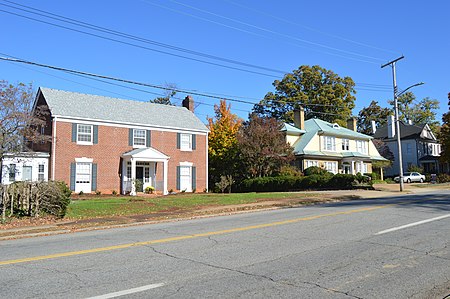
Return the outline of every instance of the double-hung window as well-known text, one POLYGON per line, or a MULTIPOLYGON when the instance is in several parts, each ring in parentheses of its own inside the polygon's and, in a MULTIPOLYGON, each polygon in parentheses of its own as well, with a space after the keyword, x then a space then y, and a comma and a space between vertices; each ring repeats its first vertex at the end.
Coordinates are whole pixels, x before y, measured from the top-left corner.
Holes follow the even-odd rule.
POLYGON ((81 124, 77 124, 77 143, 84 144, 93 144, 93 126, 91 125, 81 124))
POLYGON ((337 162, 324 162, 324 166, 327 171, 332 173, 335 174, 337 173, 337 162))
POLYGON ((336 144, 335 137, 328 136, 324 136, 324 150, 329 151, 336 151, 336 144))
POLYGON ((342 150, 345 151, 349 151, 349 139, 342 139, 342 150))
POLYGON ((15 182, 16 172, 16 164, 10 164, 9 167, 9 182, 15 182))
POLYGON ((192 150, 192 135, 190 134, 180 134, 180 149, 186 151, 188 151, 192 150))
POLYGON ((44 174, 45 169, 45 165, 43 164, 39 164, 38 167, 38 181, 44 181, 45 179, 45 172, 44 174))
POLYGON ((145 147, 146 145, 146 130, 140 129, 134 129, 133 132, 133 146, 140 147, 145 147))
POLYGON ((306 168, 308 168, 314 166, 318 166, 318 161, 312 160, 308 160, 304 161, 306 162, 306 168))
POLYGON ((367 142, 363 140, 356 140, 357 152, 364 154, 367 154, 367 142))

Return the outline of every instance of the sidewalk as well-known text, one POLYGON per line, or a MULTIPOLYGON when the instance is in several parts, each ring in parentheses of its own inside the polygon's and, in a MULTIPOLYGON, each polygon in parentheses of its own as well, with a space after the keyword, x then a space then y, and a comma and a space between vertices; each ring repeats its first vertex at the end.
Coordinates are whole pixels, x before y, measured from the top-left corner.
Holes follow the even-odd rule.
POLYGON ((421 193, 436 190, 450 190, 450 184, 442 185, 418 184, 405 184, 404 192, 399 192, 399 184, 376 184, 374 190, 349 190, 327 191, 318 191, 302 192, 306 194, 310 193, 316 195, 310 199, 301 203, 289 201, 277 200, 269 200, 256 203, 203 208, 198 210, 179 213, 165 213, 141 215, 108 217, 77 220, 59 221, 47 224, 35 224, 35 225, 4 229, 0 228, 0 241, 5 240, 50 235, 76 232, 103 229, 140 225, 170 221, 177 221, 196 218, 226 215, 250 212, 258 210, 265 210, 276 209, 295 206, 316 204, 320 203, 367 199, 421 193), (321 194, 320 198, 317 198, 317 194, 321 194))

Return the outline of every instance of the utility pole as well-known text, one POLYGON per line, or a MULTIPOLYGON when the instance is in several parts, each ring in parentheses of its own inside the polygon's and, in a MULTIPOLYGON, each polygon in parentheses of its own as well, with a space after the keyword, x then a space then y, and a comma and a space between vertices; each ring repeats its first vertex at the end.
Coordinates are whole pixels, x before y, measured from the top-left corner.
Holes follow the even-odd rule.
POLYGON ((400 192, 402 192, 404 188, 403 175, 403 163, 401 145, 400 128, 399 117, 397 93, 398 91, 396 79, 396 62, 404 58, 403 54, 402 56, 385 64, 380 67, 383 68, 389 65, 392 67, 393 81, 394 102, 395 118, 396 133, 398 150, 399 172, 400 172, 399 176, 400 180, 400 192))

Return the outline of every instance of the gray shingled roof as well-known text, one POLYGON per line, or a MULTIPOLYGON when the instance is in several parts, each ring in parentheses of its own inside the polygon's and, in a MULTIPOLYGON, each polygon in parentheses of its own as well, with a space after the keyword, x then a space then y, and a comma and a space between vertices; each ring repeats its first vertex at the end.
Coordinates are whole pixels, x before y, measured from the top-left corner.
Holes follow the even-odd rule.
MULTIPOLYGON (((413 125, 406 124, 402 121, 400 121, 400 138, 403 139, 410 139, 419 138, 421 133, 423 130, 425 126, 425 124, 413 125)), ((375 135, 374 133, 374 138, 381 139, 388 139, 388 127, 387 123, 376 130, 375 135)), ((395 138, 397 137, 393 138, 391 139, 397 139, 395 138)))
POLYGON ((183 107, 173 106, 113 98, 102 96, 85 94, 40 87, 40 92, 45 99, 53 116, 59 116, 84 119, 88 119, 137 125, 160 127, 166 127, 178 129, 204 131, 208 131, 207 127, 200 121, 200 119, 187 109, 183 107))

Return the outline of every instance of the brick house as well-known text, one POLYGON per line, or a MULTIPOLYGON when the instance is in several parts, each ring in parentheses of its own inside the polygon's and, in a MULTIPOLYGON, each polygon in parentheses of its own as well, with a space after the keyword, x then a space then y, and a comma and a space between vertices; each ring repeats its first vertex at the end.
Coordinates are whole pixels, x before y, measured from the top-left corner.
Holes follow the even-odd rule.
POLYGON ((187 96, 181 107, 126 100, 39 87, 34 106, 47 105, 49 112, 45 127, 41 128, 41 133, 51 136, 51 142, 31 145, 34 151, 50 153, 48 179, 65 181, 74 192, 90 193, 96 191, 104 193, 119 192, 133 195, 149 186, 154 187, 157 193, 167 194, 168 190, 192 192, 196 190, 203 191, 208 187, 208 128, 193 114, 193 99, 187 96))

